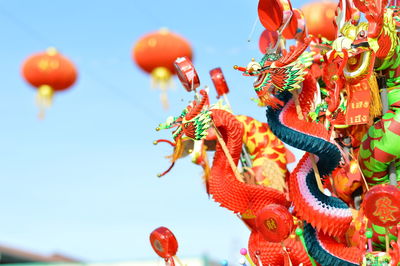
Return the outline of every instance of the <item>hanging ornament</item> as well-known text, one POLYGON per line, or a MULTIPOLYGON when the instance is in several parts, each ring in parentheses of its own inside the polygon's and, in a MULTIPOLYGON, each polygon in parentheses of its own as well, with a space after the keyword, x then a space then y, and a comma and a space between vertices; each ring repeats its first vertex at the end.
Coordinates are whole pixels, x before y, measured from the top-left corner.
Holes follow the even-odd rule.
POLYGON ((177 58, 187 56, 190 60, 192 57, 192 50, 189 42, 182 37, 164 28, 156 32, 150 33, 140 38, 133 48, 133 59, 140 68, 151 75, 151 79, 152 87, 161 90, 161 101, 164 109, 168 109, 167 89, 171 87, 172 76, 176 73, 174 67, 174 62, 177 58))
POLYGON ((40 109, 39 118, 44 118, 45 110, 50 107, 52 103, 53 95, 57 92, 66 90, 72 86, 76 82, 77 76, 77 72, 73 63, 68 59, 59 53, 56 49, 51 47, 44 52, 35 54, 26 59, 22 67, 22 75, 27 82, 38 90, 36 101, 40 109))

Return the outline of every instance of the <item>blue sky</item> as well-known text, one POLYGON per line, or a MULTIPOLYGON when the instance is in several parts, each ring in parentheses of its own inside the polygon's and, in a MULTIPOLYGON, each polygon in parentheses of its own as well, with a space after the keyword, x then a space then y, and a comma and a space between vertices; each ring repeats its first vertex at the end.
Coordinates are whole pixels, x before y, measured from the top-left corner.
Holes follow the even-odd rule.
MULTIPOLYGON (((71 0, 67 1, 33 0, 0 1, 0 33, 1 37, 0 62, 1 83, 0 94, 0 169, 1 193, 0 243, 43 253, 60 252, 88 261, 110 261, 157 258, 148 241, 149 233, 158 226, 167 226, 174 232, 180 243, 179 255, 183 257, 207 254, 216 259, 233 259, 242 247, 246 246, 249 233, 246 227, 234 215, 207 198, 201 179, 201 169, 186 159, 179 161, 171 173, 159 180, 155 175, 170 164, 164 157, 172 151, 165 145, 153 146, 152 141, 159 138, 170 138, 170 132, 157 132, 153 129, 168 116, 178 114, 192 96, 185 91, 175 78, 175 89, 169 93, 171 108, 166 113, 161 107, 158 91, 150 89, 149 76, 138 69, 131 60, 131 51, 134 44, 143 34, 165 27, 186 37, 194 48, 194 62, 203 85, 212 85, 208 71, 217 66, 222 67, 231 91, 229 97, 235 113, 249 115, 266 122, 264 110, 255 106, 248 98, 255 96, 251 80, 232 69, 233 64, 246 65, 252 57, 259 58, 258 37, 262 31, 261 23, 257 23, 252 43, 246 42, 257 15, 257 0, 240 1, 214 0, 193 1, 173 0, 140 1, 136 0, 92 1, 71 0), (29 54, 45 50, 48 46, 54 46, 77 65, 80 79, 71 90, 58 94, 44 121, 38 120, 34 100, 35 90, 27 85, 20 76, 21 64, 29 54)), ((292 1, 293 7, 300 7, 307 1, 292 1)), ((213 91, 210 98, 216 99, 213 91)))

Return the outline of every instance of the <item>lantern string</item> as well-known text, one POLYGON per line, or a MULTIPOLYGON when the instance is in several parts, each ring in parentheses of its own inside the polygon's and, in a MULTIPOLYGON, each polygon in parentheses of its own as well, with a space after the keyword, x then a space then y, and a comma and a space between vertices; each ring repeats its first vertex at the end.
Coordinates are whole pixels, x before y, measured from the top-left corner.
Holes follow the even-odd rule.
POLYGON ((53 42, 46 38, 38 31, 17 17, 7 10, 1 5, 0 6, 0 14, 11 22, 29 35, 30 35, 32 39, 36 41, 42 45, 49 47, 53 42))
POLYGON ((140 102, 136 100, 134 100, 127 92, 122 89, 116 86, 107 80, 102 76, 95 73, 90 70, 87 69, 82 71, 86 72, 86 76, 90 76, 93 80, 100 84, 104 88, 108 89, 108 90, 113 92, 113 94, 126 101, 129 102, 132 107, 140 111, 144 114, 146 118, 151 117, 157 123, 165 119, 161 117, 162 116, 156 114, 152 109, 148 108, 140 102))
POLYGON ((246 41, 251 42, 252 39, 255 31, 258 19, 258 16, 257 16, 253 24, 252 28, 248 37, 248 40, 246 41))
MULTIPOLYGON (((112 91, 114 95, 118 95, 118 96, 126 101, 128 101, 133 108, 140 111, 148 118, 152 118, 157 123, 163 119, 152 110, 130 96, 123 90, 117 87, 110 82, 105 79, 102 75, 98 75, 94 72, 90 70, 86 69, 86 76, 91 76, 92 79, 101 84, 102 87, 112 91)), ((51 40, 47 38, 39 31, 35 29, 13 14, 7 10, 0 4, 0 14, 11 22, 23 31, 33 39, 42 45, 47 47, 55 45, 51 40), (52 43, 53 45, 48 45, 52 43)))

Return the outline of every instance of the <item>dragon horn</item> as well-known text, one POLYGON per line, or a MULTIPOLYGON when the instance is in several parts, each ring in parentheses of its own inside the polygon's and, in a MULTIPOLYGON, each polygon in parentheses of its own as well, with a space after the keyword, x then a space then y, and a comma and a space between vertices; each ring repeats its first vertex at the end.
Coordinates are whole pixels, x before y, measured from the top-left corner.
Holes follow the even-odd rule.
POLYGON ((204 105, 209 103, 208 95, 205 90, 201 90, 200 93, 203 97, 199 104, 195 102, 195 103, 193 107, 190 111, 190 112, 186 114, 185 118, 186 120, 190 120, 195 117, 200 113, 204 106, 204 105))
POLYGON ((175 147, 176 144, 168 140, 164 139, 159 139, 157 140, 156 140, 152 143, 155 145, 156 145, 161 142, 167 143, 171 145, 173 147, 175 147))
POLYGON ((175 163, 176 162, 172 162, 169 168, 162 173, 158 174, 157 173, 157 177, 161 177, 167 174, 173 167, 175 163))

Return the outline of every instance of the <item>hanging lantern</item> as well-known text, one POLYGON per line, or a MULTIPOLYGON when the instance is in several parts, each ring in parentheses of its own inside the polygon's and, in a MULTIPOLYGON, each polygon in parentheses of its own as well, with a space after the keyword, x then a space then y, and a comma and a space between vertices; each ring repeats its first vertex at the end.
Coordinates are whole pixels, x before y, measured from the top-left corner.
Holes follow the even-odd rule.
POLYGON ((185 57, 192 58, 192 50, 190 44, 182 37, 165 29, 160 30, 143 36, 135 45, 133 49, 133 58, 137 65, 144 71, 151 74, 152 82, 152 87, 157 88, 161 90, 161 100, 164 108, 168 109, 167 90, 171 85, 171 79, 173 74, 175 74, 174 61, 179 57, 185 57))
POLYGON ((337 7, 337 3, 329 2, 315 2, 305 5, 301 10, 303 11, 305 19, 308 32, 316 37, 324 37, 330 40, 334 40, 336 37, 336 29, 334 24, 335 20, 335 12, 337 7))
POLYGON ((40 109, 39 116, 40 118, 44 118, 45 110, 51 106, 53 96, 55 92, 67 90, 69 88, 74 84, 77 78, 77 72, 75 67, 71 61, 63 56, 54 48, 48 48, 46 52, 38 53, 31 56, 23 63, 22 70, 22 74, 27 82, 38 90, 36 101, 40 109))

